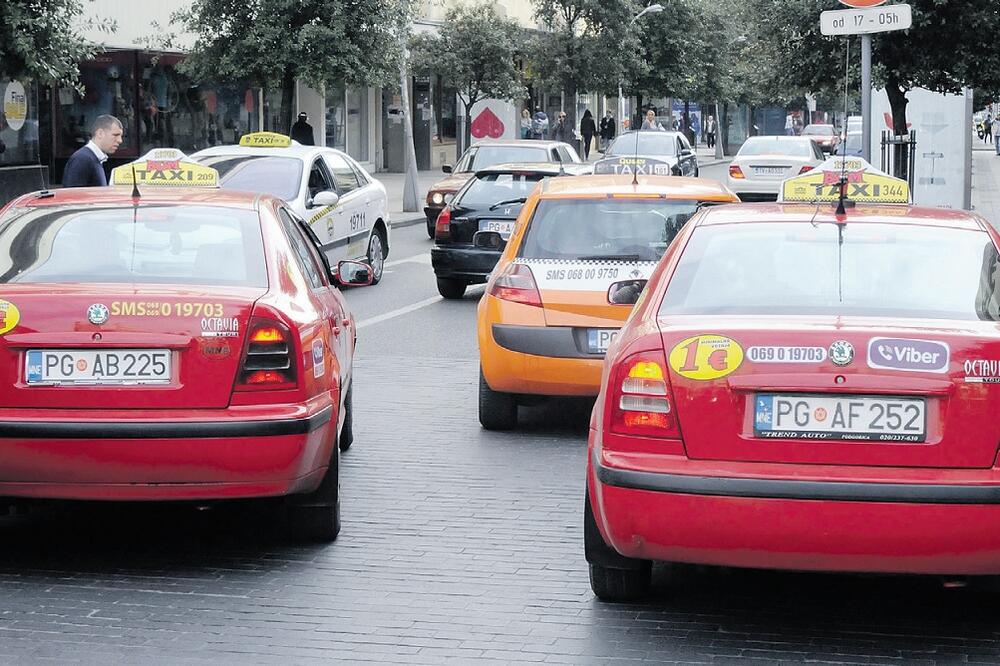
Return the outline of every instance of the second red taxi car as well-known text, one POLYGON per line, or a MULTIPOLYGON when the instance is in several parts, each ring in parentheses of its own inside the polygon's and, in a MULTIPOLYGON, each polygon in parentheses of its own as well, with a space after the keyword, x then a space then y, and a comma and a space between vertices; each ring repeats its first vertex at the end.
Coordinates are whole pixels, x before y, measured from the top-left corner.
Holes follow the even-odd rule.
MULTIPOLYGON (((287 521, 295 535, 318 541, 331 541, 339 532, 338 458, 351 441, 351 385, 355 324, 307 225, 275 197, 200 188, 157 187, 155 175, 211 178, 212 169, 162 160, 162 170, 140 163, 139 193, 126 186, 33 193, 15 200, 0 215, 0 496, 14 501, 35 498, 103 500, 204 500, 286 496, 287 521)), ((372 281, 368 265, 343 261, 340 276, 363 284, 372 281)))
POLYGON ((906 206, 860 205, 839 216, 826 204, 731 205, 703 211, 689 222, 663 257, 624 328, 609 349, 590 429, 585 520, 586 551, 594 593, 605 599, 633 599, 648 590, 651 560, 762 568, 932 574, 1000 574, 1000 328, 1000 238, 985 220, 971 213, 906 206))

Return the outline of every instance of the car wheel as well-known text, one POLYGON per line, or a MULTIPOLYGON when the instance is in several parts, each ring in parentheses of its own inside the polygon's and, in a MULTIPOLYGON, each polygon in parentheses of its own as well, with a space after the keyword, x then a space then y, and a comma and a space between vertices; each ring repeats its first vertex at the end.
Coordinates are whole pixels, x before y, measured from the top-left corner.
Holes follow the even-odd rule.
POLYGON ((291 540, 299 542, 330 543, 336 539, 341 527, 339 489, 339 447, 335 444, 327 471, 319 487, 310 494, 286 497, 286 522, 291 540))
POLYGON ((481 425, 485 430, 511 430, 517 426, 517 404, 513 395, 492 390, 487 383, 480 369, 478 414, 481 425))
POLYGON ((446 299, 455 300, 463 298, 468 285, 464 282, 459 280, 444 278, 436 278, 438 293, 446 299))
POLYGON ((652 565, 651 561, 628 558, 620 554, 604 542, 596 523, 591 507, 589 488, 585 495, 584 523, 585 553, 589 566, 589 575, 592 591, 602 601, 617 602, 633 601, 645 597, 650 591, 652 565))
POLYGON ((433 240, 435 237, 435 220, 428 218, 426 225, 428 237, 433 240))
POLYGON ((385 240, 381 231, 377 229, 370 237, 369 245, 367 255, 367 259, 373 270, 372 277, 372 284, 376 284, 381 280, 383 272, 386 252, 385 245, 385 240))
POLYGON ((353 381, 348 389, 344 403, 344 410, 345 414, 344 421, 339 440, 339 447, 340 451, 347 451, 353 443, 353 411, 352 407, 353 381))
POLYGON ((696 167, 694 174, 694 177, 698 178, 699 176, 700 178, 700 169, 696 167))

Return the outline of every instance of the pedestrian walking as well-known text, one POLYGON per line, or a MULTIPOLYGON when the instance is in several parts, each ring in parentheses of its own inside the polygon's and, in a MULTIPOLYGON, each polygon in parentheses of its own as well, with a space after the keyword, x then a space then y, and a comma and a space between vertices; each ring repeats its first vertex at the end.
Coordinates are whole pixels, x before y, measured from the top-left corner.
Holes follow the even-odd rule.
POLYGON ((984 142, 988 144, 993 142, 993 129, 992 125, 994 120, 991 114, 988 111, 984 125, 984 142))
POLYGON ((708 148, 714 148, 716 140, 716 123, 713 115, 708 115, 708 116, 705 122, 704 130, 706 142, 708 148))
POLYGON ((566 121, 567 116, 565 112, 559 112, 556 124, 552 126, 550 137, 553 140, 567 143, 571 143, 573 136, 572 128, 566 121))
POLYGON ((589 109, 586 109, 580 123, 580 131, 583 141, 584 160, 589 159, 589 155, 593 138, 597 131, 596 124, 589 109))
POLYGON ((1000 157, 1000 116, 992 119, 991 130, 994 138, 996 154, 1000 157))
POLYGON ((613 140, 616 134, 616 122, 612 111, 608 109, 605 117, 600 120, 600 127, 601 147, 602 151, 606 150, 611 141, 613 140))
POLYGON ((116 117, 109 115, 99 115, 91 127, 91 138, 87 143, 72 154, 65 166, 62 182, 63 187, 79 187, 106 186, 108 182, 103 166, 110 155, 115 153, 123 140, 123 125, 116 117))
POLYGON ((532 132, 532 123, 531 114, 527 108, 521 110, 520 128, 521 134, 521 139, 530 139, 532 132))
POLYGON ((663 128, 657 120, 654 109, 651 108, 646 111, 645 119, 642 124, 641 129, 644 130, 663 130, 663 128))
POLYGON ((531 128, 531 138, 538 140, 544 139, 549 127, 549 120, 546 113, 539 108, 532 117, 531 128))
POLYGON ((297 121, 291 126, 291 138, 303 145, 307 145, 311 146, 315 144, 313 128, 307 121, 309 115, 305 112, 299 112, 297 121))

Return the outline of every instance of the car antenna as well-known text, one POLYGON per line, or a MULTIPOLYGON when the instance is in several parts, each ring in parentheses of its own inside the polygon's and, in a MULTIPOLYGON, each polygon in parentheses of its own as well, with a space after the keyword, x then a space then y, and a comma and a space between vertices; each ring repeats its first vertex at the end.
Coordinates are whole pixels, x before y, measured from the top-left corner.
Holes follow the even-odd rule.
POLYGON ((131 195, 133 199, 138 199, 142 197, 139 190, 137 184, 136 174, 134 164, 131 169, 132 170, 133 182, 132 194, 131 195))
MULTIPOLYGON (((846 148, 841 158, 841 172, 838 184, 839 192, 837 207, 835 213, 838 217, 846 215, 845 203, 846 191, 846 148)), ((844 84, 845 88, 844 100, 845 108, 845 117, 844 122, 847 122, 849 92, 850 70, 850 35, 845 41, 846 45, 845 64, 845 80, 844 84)))
POLYGON ((633 179, 632 183, 633 187, 638 186, 638 147, 639 135, 637 132, 634 134, 635 142, 634 157, 634 161, 632 167, 632 171, 633 179))
POLYGON ((559 163, 559 175, 562 176, 566 175, 564 167, 564 162, 562 157, 559 151, 558 146, 555 150, 556 156, 559 163))

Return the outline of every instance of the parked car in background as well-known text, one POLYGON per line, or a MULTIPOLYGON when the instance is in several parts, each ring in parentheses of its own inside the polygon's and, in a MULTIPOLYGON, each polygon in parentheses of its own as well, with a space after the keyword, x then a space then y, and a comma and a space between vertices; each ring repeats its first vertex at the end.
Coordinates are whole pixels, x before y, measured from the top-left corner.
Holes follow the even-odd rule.
POLYGON ((784 136, 759 136, 748 138, 730 164, 726 181, 727 187, 738 194, 743 201, 771 201, 776 200, 784 179, 811 170, 821 164, 826 158, 818 144, 806 137, 784 136))
POLYGON ((840 140, 837 130, 833 125, 825 124, 810 124, 802 130, 801 136, 808 137, 818 144, 824 152, 829 153, 835 152, 840 140))

